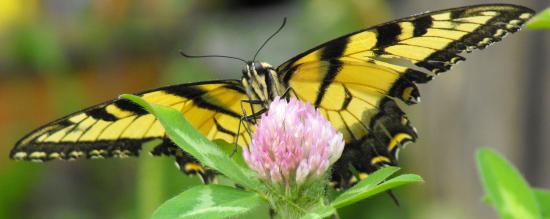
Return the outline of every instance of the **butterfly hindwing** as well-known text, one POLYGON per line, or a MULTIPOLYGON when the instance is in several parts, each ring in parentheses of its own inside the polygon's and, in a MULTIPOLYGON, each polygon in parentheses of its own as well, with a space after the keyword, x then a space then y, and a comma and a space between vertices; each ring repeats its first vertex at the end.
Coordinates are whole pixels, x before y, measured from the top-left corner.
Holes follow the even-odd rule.
POLYGON ((389 63, 383 60, 395 58, 409 60, 417 66, 437 74, 447 71, 455 64, 466 59, 458 54, 465 51, 470 52, 474 49, 482 49, 491 44, 499 41, 508 33, 516 32, 534 14, 532 10, 521 6, 507 5, 479 5, 425 13, 371 27, 334 39, 294 57, 277 68, 278 76, 283 85, 293 88, 300 99, 311 102, 315 107, 319 107, 335 128, 343 133, 347 144, 340 160, 335 164, 332 178, 336 186, 349 187, 355 179, 349 169, 350 164, 360 173, 361 179, 384 165, 397 165, 398 150, 405 144, 416 140, 417 134, 405 115, 393 100, 398 98, 408 105, 420 102, 420 94, 415 83, 425 83, 431 80, 434 76, 418 70, 389 63))

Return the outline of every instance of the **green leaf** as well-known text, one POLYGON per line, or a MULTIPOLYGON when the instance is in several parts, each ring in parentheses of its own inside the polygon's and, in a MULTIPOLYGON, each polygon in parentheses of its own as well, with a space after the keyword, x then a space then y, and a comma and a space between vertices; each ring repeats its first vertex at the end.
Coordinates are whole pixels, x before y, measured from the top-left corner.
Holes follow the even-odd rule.
POLYGON ((502 218, 541 218, 540 209, 535 197, 535 194, 528 184, 518 171, 506 160, 494 151, 487 148, 477 150, 477 160, 481 178, 488 196, 502 218))
MULTIPOLYGON (((216 144, 228 157, 233 153, 235 145, 234 143, 232 144, 220 139, 216 139, 212 141, 216 144)), ((249 168, 244 159, 241 153, 235 152, 231 158, 232 159, 236 162, 236 163, 244 168, 249 168)))
POLYGON ((156 210, 151 218, 222 218, 234 216, 248 212, 259 204, 259 195, 256 193, 221 185, 201 185, 192 188, 167 201, 156 210))
POLYGON ((550 29, 550 8, 548 8, 546 9, 537 15, 535 16, 526 24, 526 28, 529 29, 550 29))
POLYGON ((331 206, 335 208, 339 208, 359 201, 366 198, 387 190, 404 184, 416 182, 424 182, 420 176, 412 174, 407 174, 401 175, 385 182, 383 181, 398 170, 401 168, 395 167, 386 167, 379 170, 368 176, 368 177, 361 181, 334 200, 331 206))
POLYGON ((319 208, 318 208, 302 217, 300 218, 303 219, 315 219, 324 218, 333 215, 336 210, 336 209, 330 206, 324 206, 319 208))
POLYGON ((230 178, 240 185, 255 191, 263 191, 264 187, 256 178, 250 169, 244 168, 233 160, 217 146, 191 125, 179 111, 171 107, 157 104, 149 103, 139 97, 132 95, 121 95, 120 98, 126 98, 144 107, 149 112, 159 119, 165 129, 167 134, 177 145, 197 159, 204 165, 208 167, 216 170, 222 174, 230 178))
POLYGON ((550 192, 549 190, 539 189, 533 189, 533 190, 540 205, 541 213, 543 218, 548 219, 550 219, 550 192))

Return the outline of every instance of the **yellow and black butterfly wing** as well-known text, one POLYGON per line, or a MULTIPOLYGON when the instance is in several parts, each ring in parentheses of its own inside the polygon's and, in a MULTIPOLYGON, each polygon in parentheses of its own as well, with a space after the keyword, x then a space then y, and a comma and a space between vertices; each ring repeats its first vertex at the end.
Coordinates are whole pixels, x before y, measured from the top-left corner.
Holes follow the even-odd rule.
POLYGON ((295 90, 299 98, 313 103, 331 122, 345 136, 346 146, 341 158, 335 165, 332 177, 337 186, 347 187, 355 179, 349 169, 350 164, 360 173, 359 177, 363 178, 383 165, 397 165, 397 154, 401 145, 415 141, 417 137, 416 131, 393 99, 398 98, 408 104, 419 103, 420 95, 415 83, 425 83, 431 80, 433 76, 417 70, 381 61, 380 58, 401 58, 410 60, 417 66, 428 70, 436 74, 447 71, 456 63, 465 59, 457 54, 464 51, 469 52, 474 49, 482 49, 491 44, 499 41, 508 33, 516 32, 534 13, 531 9, 513 5, 479 5, 445 10, 421 14, 364 29, 335 39, 305 52, 291 59, 277 68, 280 83, 295 90))
MULTIPOLYGON (((116 99, 77 112, 43 126, 37 129, 20 140, 12 150, 10 154, 10 158, 21 160, 44 161, 55 159, 70 160, 83 156, 91 158, 138 156, 142 143, 155 139, 163 139, 162 143, 153 149, 152 155, 174 155, 182 171, 188 174, 197 172, 204 176, 205 170, 191 156, 184 152, 171 142, 167 137, 164 129, 158 120, 138 105, 124 99, 116 99)), ((235 142, 239 134, 239 145, 247 145, 251 138, 245 133, 243 128, 237 133, 240 119, 243 115, 240 100, 248 99, 245 89, 238 80, 219 80, 175 85, 142 92, 136 94, 149 102, 171 106, 179 110, 193 126, 210 139, 221 139, 231 143, 235 142)), ((250 109, 246 109, 247 113, 251 113, 250 109)))

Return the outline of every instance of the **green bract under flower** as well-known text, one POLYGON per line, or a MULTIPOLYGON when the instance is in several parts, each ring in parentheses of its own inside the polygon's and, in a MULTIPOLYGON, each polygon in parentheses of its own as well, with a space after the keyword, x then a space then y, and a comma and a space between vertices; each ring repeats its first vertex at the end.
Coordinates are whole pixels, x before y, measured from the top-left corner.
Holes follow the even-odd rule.
POLYGON ((319 110, 294 98, 290 98, 289 102, 277 96, 271 104, 267 115, 263 115, 256 126, 256 130, 248 149, 243 150, 243 157, 250 168, 256 172, 260 179, 276 192, 282 193, 286 200, 297 200, 301 197, 318 196, 311 194, 306 194, 310 191, 321 193, 326 185, 316 181, 325 181, 328 169, 341 155, 345 144, 342 133, 337 133, 328 120, 321 114, 319 110), (314 184, 321 189, 309 188, 314 184))

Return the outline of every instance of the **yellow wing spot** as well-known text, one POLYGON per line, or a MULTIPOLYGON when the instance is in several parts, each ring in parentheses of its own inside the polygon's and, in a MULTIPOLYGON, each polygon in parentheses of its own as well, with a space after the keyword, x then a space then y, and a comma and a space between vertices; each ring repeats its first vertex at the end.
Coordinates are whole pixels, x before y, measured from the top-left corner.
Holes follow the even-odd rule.
POLYGON ((105 158, 101 155, 90 155, 90 159, 102 159, 105 158))
POLYGON ((449 12, 446 13, 438 14, 430 16, 433 18, 431 19, 438 20, 450 20, 451 16, 450 17, 451 13, 449 12))
POLYGON ((529 13, 525 13, 519 16, 519 18, 523 20, 526 20, 531 18, 532 16, 533 15, 529 13))
POLYGON ((185 165, 185 172, 199 172, 204 173, 204 171, 201 165, 196 163, 189 163, 185 165))
POLYGON ((504 36, 507 32, 501 29, 496 30, 498 31, 492 36, 496 37, 500 37, 504 36))
POLYGON ((479 24, 483 24, 488 23, 486 22, 494 17, 491 16, 474 16, 470 17, 460 18, 453 21, 464 22, 475 23, 479 24))
POLYGON ((349 43, 346 48, 345 54, 353 54, 367 50, 371 49, 372 48, 376 45, 376 33, 368 31, 364 31, 366 32, 359 33, 354 35, 350 37, 349 42, 349 43))
POLYGON ((404 100, 408 100, 412 97, 411 94, 414 89, 413 87, 409 87, 405 88, 403 92, 402 97, 404 100))
POLYGON ((351 184, 356 183, 358 181, 356 177, 354 176, 352 176, 349 181, 351 184))
POLYGON ((27 157, 27 153, 25 152, 18 152, 14 154, 13 158, 17 160, 21 159, 25 159, 23 158, 27 157))
POLYGON ((485 44, 489 44, 492 42, 490 41, 494 39, 492 38, 484 38, 480 43, 479 41, 478 46, 487 45, 485 44))
POLYGON ((485 12, 480 12, 480 15, 489 16, 494 16, 492 17, 497 16, 501 13, 494 11, 483 11, 485 12))
POLYGON ((512 29, 517 27, 517 25, 507 24, 506 27, 506 29, 512 29))
POLYGON ((80 151, 73 151, 69 153, 69 156, 72 157, 77 158, 84 155, 84 152, 80 151))
POLYGON ((111 104, 106 107, 105 108, 106 112, 110 113, 111 114, 117 118, 119 119, 124 118, 129 116, 134 115, 134 113, 130 111, 121 110, 120 108, 116 107, 116 105, 115 104, 111 104))
POLYGON ((53 159, 59 159, 60 158, 60 154, 56 152, 54 152, 50 154, 49 153, 48 158, 53 159))
POLYGON ((81 113, 73 117, 68 120, 73 123, 78 123, 82 121, 88 117, 85 113, 81 113))
POLYGON ((359 177, 362 181, 363 180, 369 176, 369 174, 365 173, 359 173, 359 177))
POLYGON ((378 164, 376 163, 385 162, 390 162, 390 161, 387 157, 381 156, 377 156, 379 157, 376 157, 371 160, 371 164, 374 165, 378 164))
POLYGON ((408 119, 404 116, 402 116, 401 118, 401 122, 404 126, 405 125, 408 123, 408 119))
POLYGON ((46 152, 34 151, 36 152, 32 152, 29 156, 29 159, 41 159, 46 157, 47 155, 47 153, 46 152))
POLYGON ((512 20, 508 23, 515 25, 518 25, 522 23, 524 21, 522 20, 512 20))
POLYGON ((170 106, 183 101, 186 101, 186 99, 176 95, 165 93, 167 92, 161 91, 156 91, 149 93, 143 94, 142 98, 149 102, 153 102, 157 104, 167 105, 170 106))
POLYGON ((405 40, 413 37, 415 28, 413 24, 409 22, 402 22, 397 24, 401 27, 401 34, 396 38, 399 40, 405 40))
POLYGON ((461 57, 455 57, 453 58, 449 61, 453 64, 455 64, 462 61, 461 57))
POLYGON ((89 155, 92 156, 97 156, 97 158, 103 158, 103 155, 107 154, 106 151, 101 149, 102 150, 93 150, 89 152, 89 155))
POLYGON ((400 134, 396 134, 390 142, 388 146, 388 150, 389 152, 393 150, 398 144, 398 143, 402 143, 403 141, 407 139, 411 140, 413 139, 410 135, 403 133, 398 133, 400 134))

